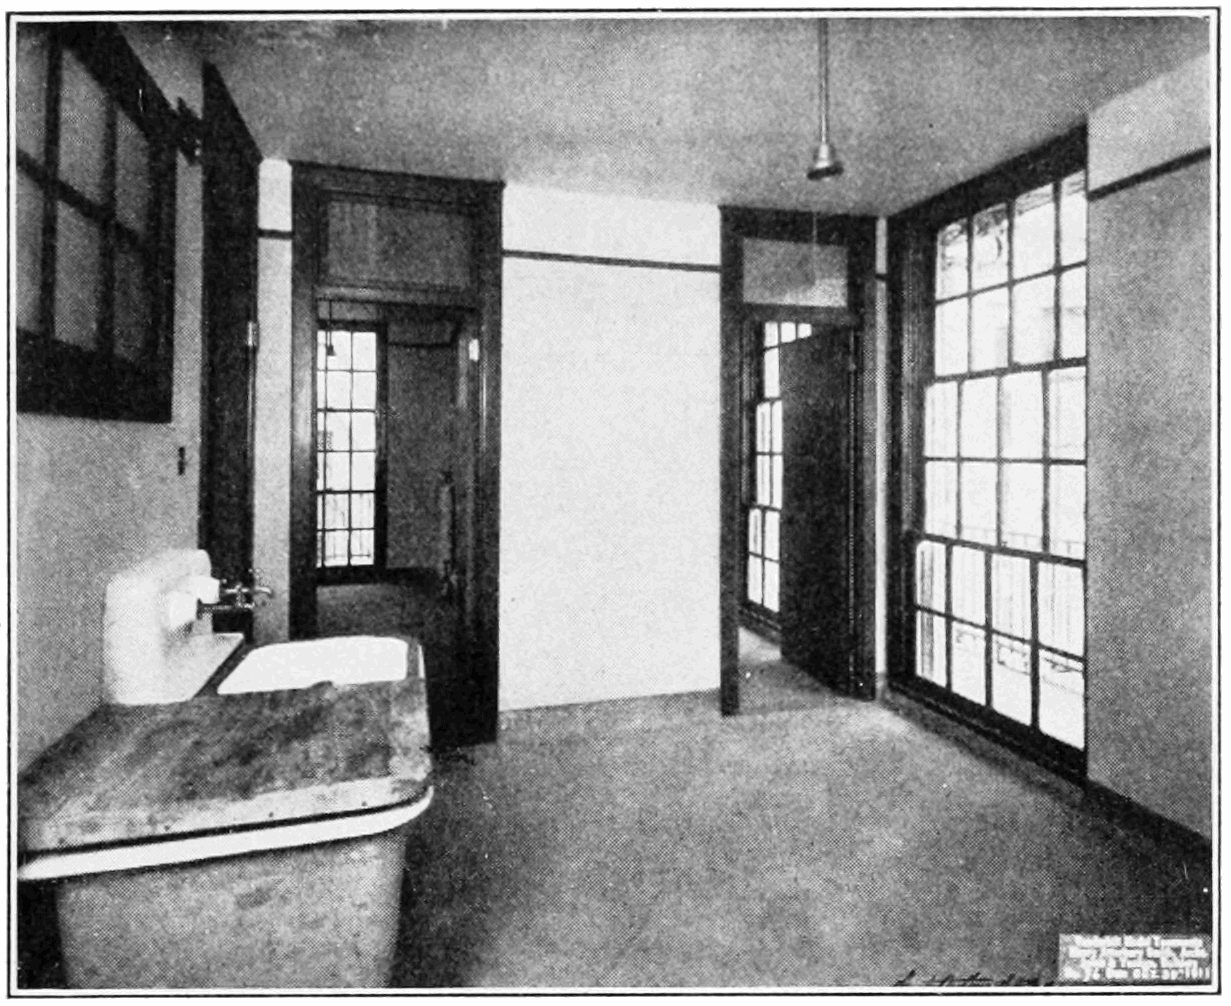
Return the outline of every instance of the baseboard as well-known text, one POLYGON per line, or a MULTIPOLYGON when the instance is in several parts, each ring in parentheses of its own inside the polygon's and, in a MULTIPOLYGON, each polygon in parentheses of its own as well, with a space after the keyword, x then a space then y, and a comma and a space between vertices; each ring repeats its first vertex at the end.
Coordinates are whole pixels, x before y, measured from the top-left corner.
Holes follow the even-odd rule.
POLYGON ((1144 834, 1176 852, 1208 862, 1212 860, 1212 841, 1203 835, 1148 808, 1100 783, 1087 780, 1084 786, 1088 804, 1104 816, 1118 824, 1144 834))

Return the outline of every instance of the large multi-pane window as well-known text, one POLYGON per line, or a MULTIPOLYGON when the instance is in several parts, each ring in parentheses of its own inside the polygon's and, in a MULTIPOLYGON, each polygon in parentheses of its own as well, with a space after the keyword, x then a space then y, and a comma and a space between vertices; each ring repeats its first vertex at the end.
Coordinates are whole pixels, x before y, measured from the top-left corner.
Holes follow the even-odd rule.
POLYGON ((812 335, 812 324, 773 320, 759 323, 753 347, 752 381, 754 393, 749 396, 751 408, 750 483, 747 505, 748 536, 746 600, 774 616, 780 612, 781 571, 780 536, 782 514, 784 463, 783 446, 783 404, 781 396, 781 363, 783 346, 812 335))
POLYGON ((318 332, 316 405, 317 467, 316 499, 318 568, 372 567, 376 561, 379 388, 378 383, 378 336, 374 330, 328 327, 318 332))
POLYGON ((114 419, 169 421, 171 396, 171 325, 173 286, 177 123, 169 106, 114 27, 96 23, 53 25, 22 22, 16 29, 15 156, 16 288, 12 303, 18 336, 18 409, 114 419))
POLYGON ((934 270, 919 383, 922 429, 916 456, 922 503, 913 532, 914 675, 1053 742, 1084 749, 1086 266, 1085 172, 1069 170, 1014 195, 947 221, 933 232, 934 270))

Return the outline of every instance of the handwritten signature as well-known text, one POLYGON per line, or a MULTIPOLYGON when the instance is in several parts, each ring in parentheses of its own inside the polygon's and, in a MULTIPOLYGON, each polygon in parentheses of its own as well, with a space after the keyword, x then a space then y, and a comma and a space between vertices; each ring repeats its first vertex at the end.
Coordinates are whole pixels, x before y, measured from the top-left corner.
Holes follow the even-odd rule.
POLYGON ((970 986, 979 987, 1014 987, 1050 985, 1054 982, 1045 982, 1039 975, 1020 975, 1013 973, 1003 977, 985 975, 978 971, 963 975, 951 973, 940 976, 920 976, 915 969, 911 969, 908 973, 893 984, 897 987, 913 986, 960 987, 970 986))

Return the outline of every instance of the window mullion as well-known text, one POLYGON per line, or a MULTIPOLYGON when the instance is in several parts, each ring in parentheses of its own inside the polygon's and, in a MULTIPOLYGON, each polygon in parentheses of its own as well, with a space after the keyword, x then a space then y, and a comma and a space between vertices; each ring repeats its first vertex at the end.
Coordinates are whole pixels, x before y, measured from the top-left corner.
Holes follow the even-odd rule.
POLYGON ((118 113, 115 99, 109 95, 106 106, 103 188, 104 195, 100 261, 100 293, 98 345, 100 363, 107 367, 114 359, 115 331, 115 291, 117 248, 117 239, 115 230, 116 198, 118 113))

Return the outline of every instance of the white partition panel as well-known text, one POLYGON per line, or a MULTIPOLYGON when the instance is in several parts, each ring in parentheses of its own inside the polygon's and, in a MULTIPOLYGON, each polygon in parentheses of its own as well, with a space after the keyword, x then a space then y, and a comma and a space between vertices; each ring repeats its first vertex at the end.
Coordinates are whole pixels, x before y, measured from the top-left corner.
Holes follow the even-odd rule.
POLYGON ((505 709, 713 689, 719 684, 719 283, 717 273, 508 258, 504 262, 500 629, 500 706, 505 709))

